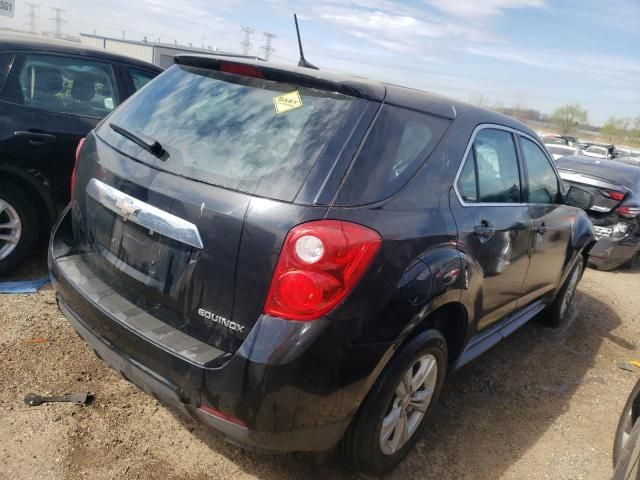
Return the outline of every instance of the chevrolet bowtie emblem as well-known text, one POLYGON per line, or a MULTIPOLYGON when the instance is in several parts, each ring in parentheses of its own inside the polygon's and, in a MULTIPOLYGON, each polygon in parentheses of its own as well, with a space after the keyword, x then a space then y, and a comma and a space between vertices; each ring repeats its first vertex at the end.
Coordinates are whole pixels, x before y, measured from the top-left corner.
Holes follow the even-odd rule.
POLYGON ((119 212, 125 219, 134 215, 140 209, 135 206, 135 202, 131 199, 125 198, 120 198, 116 201, 115 206, 119 212))

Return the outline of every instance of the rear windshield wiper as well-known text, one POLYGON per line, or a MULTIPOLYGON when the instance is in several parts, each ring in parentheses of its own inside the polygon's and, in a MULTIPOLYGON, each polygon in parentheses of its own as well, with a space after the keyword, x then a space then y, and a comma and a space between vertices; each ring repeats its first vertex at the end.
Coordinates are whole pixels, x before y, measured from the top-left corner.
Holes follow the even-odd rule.
POLYGON ((158 141, 139 132, 133 132, 111 122, 109 125, 111 129, 135 143, 153 155, 160 159, 164 159, 163 156, 166 152, 162 146, 158 141))

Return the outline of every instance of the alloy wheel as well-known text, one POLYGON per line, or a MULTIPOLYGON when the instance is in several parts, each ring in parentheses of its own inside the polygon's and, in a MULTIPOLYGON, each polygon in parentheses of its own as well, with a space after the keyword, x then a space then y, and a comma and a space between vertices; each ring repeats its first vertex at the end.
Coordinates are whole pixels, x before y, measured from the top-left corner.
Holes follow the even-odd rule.
POLYGON ((380 444, 382 452, 387 455, 392 455, 402 448, 409 440, 418 428, 425 416, 436 387, 438 375, 438 365, 435 356, 428 354, 417 359, 404 374, 396 388, 394 397, 386 415, 383 420, 380 435, 380 444))
POLYGON ((17 246, 20 240, 22 232, 22 226, 21 221, 16 209, 10 204, 7 201, 0 199, 0 261, 1 261, 8 257, 17 246))
POLYGON ((631 434, 631 432, 634 426, 633 417, 631 408, 629 408, 628 412, 625 414, 623 427, 619 434, 620 436, 620 441, 621 451, 623 450, 631 434))

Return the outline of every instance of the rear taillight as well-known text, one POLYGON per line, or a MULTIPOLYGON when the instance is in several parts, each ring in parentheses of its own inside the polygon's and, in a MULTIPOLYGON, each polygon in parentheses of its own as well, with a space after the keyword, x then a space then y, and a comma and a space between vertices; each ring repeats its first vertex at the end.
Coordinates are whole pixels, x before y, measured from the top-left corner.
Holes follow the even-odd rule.
POLYGON ((615 191, 601 191, 604 196, 613 200, 619 201, 623 201, 626 196, 627 195, 623 192, 615 191))
POLYGON ((322 220, 298 225, 290 231, 286 238, 274 273, 264 309, 265 314, 291 320, 307 321, 319 318, 330 311, 344 298, 360 279, 373 259, 381 244, 381 239, 377 232, 357 224, 335 220, 322 220))
POLYGON ((621 205, 615 210, 619 215, 628 218, 634 218, 640 215, 640 206, 634 205, 621 205))
POLYGON ((70 189, 71 199, 73 196, 76 178, 76 172, 78 164, 78 160, 82 149, 85 142, 85 138, 82 138, 78 143, 75 153, 75 162, 71 177, 70 189))

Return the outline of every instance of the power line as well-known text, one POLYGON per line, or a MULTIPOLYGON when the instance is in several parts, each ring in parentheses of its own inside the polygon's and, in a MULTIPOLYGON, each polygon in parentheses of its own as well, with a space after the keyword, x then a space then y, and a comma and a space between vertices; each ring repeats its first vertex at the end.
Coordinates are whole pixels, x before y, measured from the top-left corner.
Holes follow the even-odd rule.
POLYGON ((252 46, 251 39, 255 30, 247 26, 241 26, 241 30, 242 30, 244 34, 244 38, 241 44, 243 51, 243 55, 248 55, 252 46))
POLYGON ((269 60, 271 55, 277 51, 272 47, 272 42, 276 37, 276 35, 267 32, 263 32, 263 36, 265 37, 265 45, 260 48, 264 51, 265 60, 269 60))
POLYGON ((29 15, 28 13, 29 22, 25 24, 25 27, 28 27, 28 33, 34 34, 38 34, 38 26, 36 21, 38 17, 36 14, 36 9, 39 9, 40 5, 39 4, 31 3, 25 1, 24 3, 29 7, 29 15))
POLYGON ((66 10, 60 8, 54 7, 50 7, 55 13, 55 17, 49 18, 55 22, 55 31, 53 36, 56 38, 62 38, 63 36, 61 28, 62 24, 68 22, 62 18, 62 14, 66 12, 66 10))

